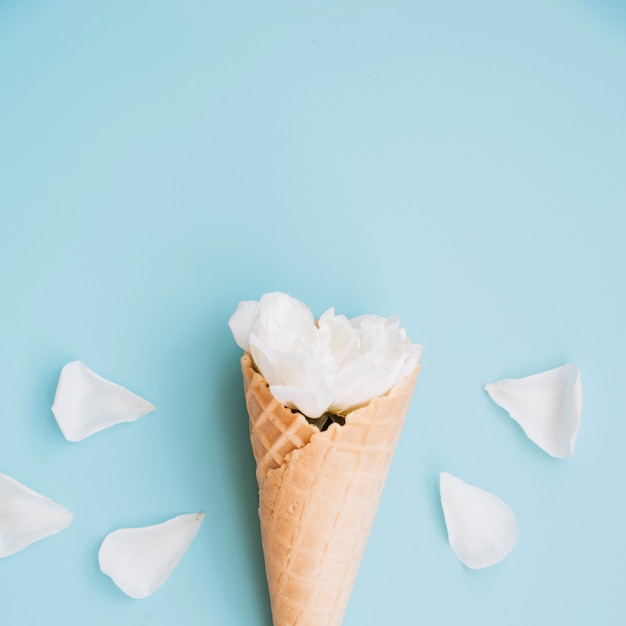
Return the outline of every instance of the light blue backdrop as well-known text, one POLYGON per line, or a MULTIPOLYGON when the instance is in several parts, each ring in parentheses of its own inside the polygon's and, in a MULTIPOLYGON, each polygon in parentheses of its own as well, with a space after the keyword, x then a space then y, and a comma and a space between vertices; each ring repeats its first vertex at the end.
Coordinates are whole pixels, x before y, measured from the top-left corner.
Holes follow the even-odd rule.
POLYGON ((624 404, 626 321, 626 8, 617 0, 390 2, 11 1, 0 1, 0 470, 65 505, 76 516, 70 528, 0 562, 0 623, 4 626, 74 626, 271 625, 256 512, 256 489, 236 347, 226 323, 238 302, 278 289, 303 299, 318 315, 331 305, 344 314, 398 314, 412 339, 425 345, 423 367, 344 626, 412 625, 549 626, 624 624, 626 425, 624 404), (558 462, 539 451, 481 388, 496 378, 530 374, 569 361, 581 368, 585 398, 583 420, 574 458, 558 462), (175 514, 206 511, 200 534, 166 584, 146 601, 128 599, 98 570, 97 551, 102 538, 114 528, 155 523, 175 514), (442 468, 496 493, 510 504, 519 521, 519 542, 507 560, 477 573, 460 565, 448 545, 436 484, 442 468), (50 411, 60 367, 73 358, 155 402, 156 413, 73 444, 64 440, 50 411))

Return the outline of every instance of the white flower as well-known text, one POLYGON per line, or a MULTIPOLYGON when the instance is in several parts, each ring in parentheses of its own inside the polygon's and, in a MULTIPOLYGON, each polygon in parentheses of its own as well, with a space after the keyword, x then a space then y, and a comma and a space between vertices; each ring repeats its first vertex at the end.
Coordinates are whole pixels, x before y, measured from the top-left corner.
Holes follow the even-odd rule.
POLYGON ((228 323, 238 346, 251 354, 256 366, 267 381, 274 396, 286 406, 297 409, 310 418, 316 418, 328 411, 343 414, 365 404, 372 398, 386 393, 401 379, 411 373, 420 361, 422 347, 411 343, 396 317, 386 318, 375 315, 364 315, 350 320, 342 315, 336 315, 332 308, 324 313, 317 324, 310 309, 300 301, 284 293, 276 292, 263 295, 260 301, 242 301, 228 323))

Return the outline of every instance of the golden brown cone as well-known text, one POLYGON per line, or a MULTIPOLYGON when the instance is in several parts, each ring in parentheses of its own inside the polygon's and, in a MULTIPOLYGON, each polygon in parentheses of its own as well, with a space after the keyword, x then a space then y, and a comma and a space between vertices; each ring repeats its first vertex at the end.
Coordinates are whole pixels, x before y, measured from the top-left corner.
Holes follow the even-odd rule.
POLYGON ((257 463, 261 532, 274 626, 339 626, 343 618, 364 551, 419 369, 401 381, 385 395, 375 398, 365 406, 348 414, 344 427, 334 423, 324 432, 307 422, 303 415, 286 408, 274 399, 264 378, 254 368, 250 357, 246 352, 241 361, 253 452, 257 463))

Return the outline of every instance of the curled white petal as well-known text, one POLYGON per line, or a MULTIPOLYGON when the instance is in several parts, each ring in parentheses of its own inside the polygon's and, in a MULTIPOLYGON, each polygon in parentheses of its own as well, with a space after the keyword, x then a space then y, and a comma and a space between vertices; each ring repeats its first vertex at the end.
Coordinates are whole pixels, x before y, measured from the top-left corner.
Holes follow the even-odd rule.
POLYGON ((0 557, 6 557, 22 550, 35 541, 57 533, 69 526, 73 518, 72 514, 59 504, 27 487, 11 477, 0 473, 0 557))
POLYGON ((485 385, 485 389, 496 404, 505 409, 514 420, 518 422, 529 438, 551 456, 562 458, 572 457, 581 420, 582 406, 582 385, 580 373, 576 365, 570 363, 547 371, 517 379, 505 379, 485 385))
POLYGON ((204 513, 191 513, 177 516, 159 524, 144 527, 119 529, 106 536, 101 545, 98 556, 101 571, 112 578, 114 582, 124 593, 136 599, 145 598, 162 586, 185 553, 198 531, 204 517, 204 513))
POLYGON ((517 541, 517 525, 514 514, 506 503, 491 493, 469 484, 446 472, 440 472, 440 495, 450 546, 461 562, 471 569, 480 569, 496 564, 509 554, 517 541))
POLYGON ((324 414, 330 407, 332 400, 332 391, 326 385, 322 384, 317 390, 311 391, 295 387, 275 385, 270 385, 270 390, 273 396, 283 405, 300 411, 305 415, 312 418, 317 418, 324 414))
POLYGON ((133 421, 155 410, 155 406, 146 400, 117 384, 102 378, 79 361, 73 361, 64 366, 61 372, 52 409, 58 424, 65 437, 70 441, 79 441, 95 433, 118 423, 133 421))
POLYGON ((255 301, 243 301, 239 303, 236 311, 231 317, 229 321, 229 326, 237 344, 245 351, 250 352, 249 341, 253 322, 258 310, 259 303, 255 301))

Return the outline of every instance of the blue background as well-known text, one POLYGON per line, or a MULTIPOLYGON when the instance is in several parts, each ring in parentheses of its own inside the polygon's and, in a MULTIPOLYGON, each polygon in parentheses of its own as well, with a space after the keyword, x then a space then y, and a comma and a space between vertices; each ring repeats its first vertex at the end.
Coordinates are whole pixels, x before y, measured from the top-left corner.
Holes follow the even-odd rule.
POLYGON ((425 346, 423 367, 344 624, 537 625, 624 624, 626 572, 625 442, 626 316, 626 5, 610 0, 389 2, 13 1, 0 0, 0 470, 65 505, 76 516, 70 528, 0 562, 0 621, 3 626, 169 626, 179 624, 271 626, 256 512, 257 496, 236 346, 226 324, 239 301, 280 289, 305 301, 317 316, 331 305, 344 314, 399 314, 411 338, 425 346), (481 388, 498 377, 527 375, 569 361, 581 368, 585 398, 582 425, 573 459, 556 461, 538 449, 481 388), (194 510, 207 512, 201 531, 165 586, 140 602, 126 597, 98 570, 97 551, 102 538, 116 527, 148 524, 194 510), (492 491, 509 503, 518 518, 520 536, 514 551, 496 567, 476 572, 463 567, 449 548, 437 491, 441 469, 492 491), (60 369, 73 358, 151 400, 159 410, 137 422, 116 426, 75 445, 64 440, 50 410, 60 369))

